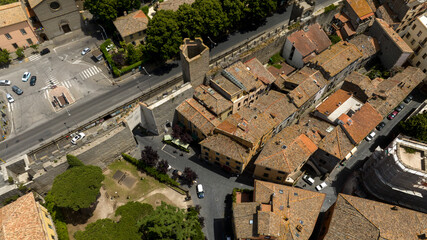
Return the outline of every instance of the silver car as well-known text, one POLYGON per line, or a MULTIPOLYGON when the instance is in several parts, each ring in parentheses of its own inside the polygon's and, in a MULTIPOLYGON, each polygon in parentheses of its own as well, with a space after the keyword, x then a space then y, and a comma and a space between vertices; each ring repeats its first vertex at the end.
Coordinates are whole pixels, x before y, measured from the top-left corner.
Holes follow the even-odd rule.
POLYGON ((10 80, 0 80, 0 86, 10 86, 11 82, 10 80))
POLYGON ((6 96, 7 99, 9 103, 13 103, 14 101, 14 99, 11 94, 7 93, 6 96))

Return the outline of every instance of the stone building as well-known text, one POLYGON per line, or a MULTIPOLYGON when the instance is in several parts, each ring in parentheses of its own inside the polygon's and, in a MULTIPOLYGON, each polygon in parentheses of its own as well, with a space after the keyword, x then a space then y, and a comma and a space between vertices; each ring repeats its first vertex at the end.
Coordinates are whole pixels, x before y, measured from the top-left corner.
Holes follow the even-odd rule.
POLYGON ((387 147, 380 151, 375 151, 364 165, 362 173, 363 184, 369 193, 382 200, 390 203, 399 205, 427 213, 427 166, 426 162, 427 144, 404 136, 400 135, 387 147))
POLYGON ((21 2, 17 2, 9 4, 0 6, 0 49, 5 49, 10 52, 14 52, 17 48, 22 47, 28 47, 39 42, 37 37, 23 9, 21 2))
POLYGON ((193 40, 186 38, 183 43, 180 47, 180 56, 184 81, 187 82, 191 82, 192 87, 196 87, 204 83, 206 74, 209 70, 209 49, 203 42, 202 38, 197 38, 193 40))
POLYGON ((408 29, 406 34, 402 38, 410 47, 414 52, 414 53, 409 60, 412 66, 420 68, 424 73, 427 73, 427 14, 419 17, 410 25, 408 29))
POLYGON ((42 39, 46 40, 51 39, 69 32, 80 29, 82 24, 81 17, 76 5, 76 2, 72 0, 56 0, 52 1, 44 0, 24 0, 28 5, 30 7, 30 11, 33 10, 36 16, 36 24, 40 24, 42 28, 38 28, 37 33, 42 39))
POLYGON ((403 36, 408 28, 418 16, 422 15, 427 9, 427 2, 424 0, 384 0, 382 4, 387 4, 390 10, 391 10, 391 14, 395 19, 399 23, 394 30, 401 36, 403 36))
POLYGON ((131 43, 135 45, 144 43, 146 35, 146 31, 148 23, 148 18, 141 9, 136 11, 128 14, 125 11, 125 15, 117 18, 113 23, 121 37, 123 41, 127 43, 131 43))
POLYGON ((344 6, 343 11, 349 18, 355 32, 357 34, 364 32, 371 24, 375 16, 367 1, 365 0, 348 0, 344 1, 344 6))

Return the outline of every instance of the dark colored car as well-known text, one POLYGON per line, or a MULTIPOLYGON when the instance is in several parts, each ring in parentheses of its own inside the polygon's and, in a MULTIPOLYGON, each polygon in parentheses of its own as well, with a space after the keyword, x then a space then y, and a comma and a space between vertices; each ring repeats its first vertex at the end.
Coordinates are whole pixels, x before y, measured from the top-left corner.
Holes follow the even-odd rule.
POLYGON ((383 129, 386 124, 384 122, 382 122, 380 123, 376 126, 376 128, 379 132, 380 131, 383 129))
POLYGON ((14 85, 13 87, 12 85, 12 90, 18 95, 24 94, 23 93, 23 92, 18 86, 14 85))
POLYGON ((30 86, 35 86, 37 79, 37 77, 36 76, 32 76, 30 80, 30 86))
POLYGON ((413 97, 412 95, 408 95, 404 100, 405 103, 408 103, 412 101, 413 97))
POLYGON ((393 111, 393 112, 389 114, 387 118, 390 120, 394 119, 398 113, 398 111, 393 111))
POLYGON ((44 49, 40 51, 40 55, 42 55, 42 56, 51 52, 50 51, 48 48, 44 48, 44 49))
POLYGON ((404 106, 403 104, 399 104, 395 109, 398 113, 399 112, 402 110, 403 110, 404 106))

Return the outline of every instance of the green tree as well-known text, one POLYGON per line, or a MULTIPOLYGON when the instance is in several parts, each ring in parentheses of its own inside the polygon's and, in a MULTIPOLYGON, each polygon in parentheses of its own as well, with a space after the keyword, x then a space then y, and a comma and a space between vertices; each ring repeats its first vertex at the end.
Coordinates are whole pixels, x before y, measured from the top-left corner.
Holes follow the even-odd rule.
POLYGON ((84 166, 83 162, 81 162, 78 158, 73 155, 67 154, 66 156, 67 160, 67 164, 68 163, 70 168, 78 166, 84 166))
POLYGON ((120 221, 117 223, 110 219, 101 219, 97 221, 86 226, 85 231, 78 231, 74 236, 76 240, 80 240, 94 239, 92 240, 105 239, 123 240, 134 239, 141 239, 141 233, 139 233, 139 226, 138 221, 150 214, 154 211, 152 206, 148 204, 136 202, 131 202, 119 207, 116 211, 115 216, 121 216, 120 221))
POLYGON ((114 20, 118 17, 118 13, 116 7, 116 0, 85 0, 84 3, 84 8, 88 10, 92 14, 100 20, 100 22, 110 22, 114 20))
POLYGON ((99 194, 99 190, 101 186, 101 182, 105 179, 100 167, 90 166, 77 166, 69 169, 55 178, 52 188, 50 192, 52 198, 52 202, 57 206, 63 208, 69 208, 76 212, 80 209, 90 207, 96 200, 99 194))
POLYGON ((182 37, 187 38, 192 38, 200 36, 200 35, 203 31, 203 20, 198 11, 194 8, 187 4, 182 4, 179 8, 176 13, 177 14, 178 24, 181 30, 182 36, 182 37))
POLYGON ((418 114, 405 121, 400 122, 400 125, 402 129, 403 134, 408 136, 413 137, 422 141, 427 141, 427 113, 422 113, 424 114, 418 114))
POLYGON ((133 44, 128 44, 126 48, 127 52, 126 60, 128 65, 131 65, 137 62, 141 59, 141 52, 137 51, 137 50, 133 44))
POLYGON ((205 239, 203 234, 201 228, 198 217, 193 214, 187 214, 184 210, 165 204, 163 201, 161 206, 157 207, 153 214, 148 215, 140 221, 141 225, 140 230, 142 233, 144 239, 169 239, 184 240, 188 239, 197 240, 201 240, 205 239))
POLYGON ((245 7, 244 2, 240 0, 223 0, 222 4, 223 8, 223 10, 226 14, 229 22, 229 26, 231 29, 235 29, 239 28, 243 19, 245 15, 244 11, 245 7))
POLYGON ((274 0, 245 0, 245 23, 247 23, 258 26, 259 25, 263 23, 266 18, 266 17, 271 15, 276 11, 277 7, 277 2, 274 0))
POLYGON ((0 67, 2 67, 8 65, 10 62, 10 53, 5 49, 4 49, 0 51, 0 67))
POLYGON ((140 0, 117 0, 115 1, 116 9, 118 12, 118 16, 123 16, 125 11, 129 11, 140 8, 141 2, 140 0))
POLYGON ((179 27, 177 21, 176 13, 169 10, 165 11, 161 10, 155 14, 153 18, 148 24, 146 43, 143 54, 155 60, 165 61, 166 60, 176 56, 179 52, 179 47, 182 43, 182 39, 179 27))
POLYGON ((200 15, 203 20, 202 27, 203 25, 203 32, 202 34, 206 37, 212 38, 217 37, 226 32, 228 25, 227 15, 223 11, 221 4, 219 0, 197 0, 193 3, 192 7, 198 11, 200 15))
POLYGON ((16 2, 18 2, 18 0, 0 0, 0 5, 4 5, 16 2))
POLYGON ((20 60, 24 58, 25 58, 24 49, 22 48, 18 48, 15 53, 17 54, 18 59, 20 59, 20 60))

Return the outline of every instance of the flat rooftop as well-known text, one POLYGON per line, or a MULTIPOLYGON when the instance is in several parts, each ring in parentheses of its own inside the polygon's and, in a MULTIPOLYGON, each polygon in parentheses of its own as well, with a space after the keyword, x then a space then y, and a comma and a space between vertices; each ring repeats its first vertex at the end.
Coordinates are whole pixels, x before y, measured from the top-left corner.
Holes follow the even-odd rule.
POLYGON ((397 140, 397 151, 400 161, 405 165, 415 170, 426 172, 427 172, 426 169, 427 165, 425 157, 425 153, 427 153, 427 144, 406 138, 400 138, 398 139, 397 140), (407 152, 408 149, 412 149, 416 151, 414 152, 407 152))

